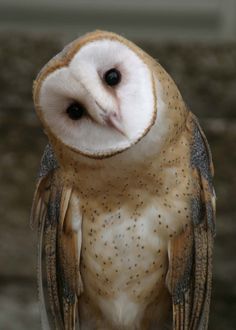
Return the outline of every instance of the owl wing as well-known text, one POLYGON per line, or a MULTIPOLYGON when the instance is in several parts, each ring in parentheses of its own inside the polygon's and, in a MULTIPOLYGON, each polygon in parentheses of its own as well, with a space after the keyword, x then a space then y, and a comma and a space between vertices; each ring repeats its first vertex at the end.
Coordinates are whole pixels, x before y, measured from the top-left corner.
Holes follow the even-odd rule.
POLYGON ((78 263, 80 252, 81 233, 80 230, 75 231, 72 227, 72 218, 77 216, 76 209, 77 198, 73 192, 73 188, 64 184, 62 180, 58 174, 59 170, 52 148, 48 145, 46 148, 42 159, 35 192, 31 215, 31 222, 34 226, 37 222, 39 235, 38 244, 38 282, 42 325, 44 329, 63 329, 70 330, 74 329, 78 320, 77 313, 77 307, 78 297, 81 291, 81 282, 78 263))
POLYGON ((192 197, 192 220, 190 225, 178 236, 170 241, 168 250, 169 258, 169 267, 166 282, 172 297, 173 313, 173 329, 178 330, 202 330, 207 329, 210 303, 212 272, 212 259, 213 241, 215 233, 215 195, 212 182, 213 174, 213 165, 210 150, 204 134, 198 123, 197 119, 190 113, 187 122, 187 128, 192 136, 191 159, 192 175, 194 176, 196 184, 195 191, 192 197))

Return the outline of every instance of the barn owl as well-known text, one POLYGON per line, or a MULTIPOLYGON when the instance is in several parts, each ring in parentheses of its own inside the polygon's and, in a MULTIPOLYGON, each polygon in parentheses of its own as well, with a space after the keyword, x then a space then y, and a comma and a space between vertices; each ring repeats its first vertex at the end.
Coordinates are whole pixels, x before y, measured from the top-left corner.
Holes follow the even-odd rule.
POLYGON ((42 159, 32 209, 32 221, 39 226, 39 290, 43 329, 119 330, 184 329, 199 330, 207 329, 211 289, 213 240, 215 231, 215 195, 212 181, 213 167, 209 146, 196 118, 187 108, 176 85, 160 64, 133 43, 111 32, 95 31, 75 40, 43 68, 34 82, 33 93, 36 112, 49 140, 42 159))

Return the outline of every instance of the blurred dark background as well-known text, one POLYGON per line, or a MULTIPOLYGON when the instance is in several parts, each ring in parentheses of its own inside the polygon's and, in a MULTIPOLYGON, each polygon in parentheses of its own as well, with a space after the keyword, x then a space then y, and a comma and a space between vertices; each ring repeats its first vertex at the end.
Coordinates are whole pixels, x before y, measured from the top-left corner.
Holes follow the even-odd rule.
POLYGON ((188 106, 198 116, 210 143, 215 165, 215 182, 217 197, 217 234, 215 248, 213 294, 211 308, 210 329, 236 329, 236 265, 235 261, 236 247, 236 203, 235 199, 236 179, 235 171, 236 159, 236 0, 230 0, 167 0, 163 1, 147 0, 107 1, 43 0, 39 2, 10 0, 0 0, 0 166, 0 329, 8 330, 40 329, 39 313, 37 302, 36 267, 36 232, 32 232, 29 226, 29 214, 38 165, 46 140, 38 121, 34 113, 31 92, 33 80, 41 67, 69 41, 82 34, 97 28, 117 32, 134 41, 156 58, 173 77, 180 89, 188 106))

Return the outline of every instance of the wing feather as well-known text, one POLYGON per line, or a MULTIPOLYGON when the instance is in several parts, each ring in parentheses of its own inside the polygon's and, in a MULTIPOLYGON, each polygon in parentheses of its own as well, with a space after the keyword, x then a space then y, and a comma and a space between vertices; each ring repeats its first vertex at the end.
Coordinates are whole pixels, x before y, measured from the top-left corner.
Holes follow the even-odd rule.
MULTIPOLYGON (((38 291, 40 306, 41 317, 41 321, 43 329, 48 330, 50 330, 49 322, 46 309, 46 303, 44 293, 43 282, 43 280, 44 282, 42 268, 43 270, 42 264, 43 254, 42 256, 43 246, 43 237, 45 217, 45 211, 41 210, 42 214, 39 214, 39 219, 42 219, 40 224, 40 228, 38 238, 38 291)), ((39 203, 42 208, 43 210, 42 204, 43 203, 39 203)))
POLYGON ((52 149, 47 147, 42 160, 38 180, 34 197, 31 215, 31 223, 35 225, 37 222, 39 235, 38 242, 38 277, 39 295, 41 310, 41 315, 42 325, 44 329, 57 329, 74 330, 78 319, 78 310, 77 306, 78 302, 78 285, 80 277, 79 272, 78 235, 81 235, 80 230, 73 231, 72 220, 73 207, 78 207, 77 197, 73 193, 73 187, 66 185, 59 174, 59 169, 56 160, 53 160, 53 156, 52 149))
POLYGON ((211 291, 212 273, 212 257, 213 243, 215 232, 215 195, 212 180, 214 171, 209 147, 206 139, 195 117, 190 113, 187 124, 187 127, 192 136, 192 147, 191 158, 192 174, 197 184, 196 191, 192 198, 192 221, 190 225, 186 227, 182 233, 170 241, 168 250, 169 258, 169 268, 166 281, 169 290, 172 296, 173 310, 173 329, 178 330, 202 330, 207 329, 209 313, 211 291))

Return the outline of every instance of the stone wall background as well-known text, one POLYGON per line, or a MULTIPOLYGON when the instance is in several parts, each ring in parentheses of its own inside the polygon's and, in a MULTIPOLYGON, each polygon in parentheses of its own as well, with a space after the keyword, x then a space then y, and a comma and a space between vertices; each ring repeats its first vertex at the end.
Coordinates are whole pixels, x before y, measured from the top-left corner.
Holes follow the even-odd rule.
MULTIPOLYGON (((40 329, 39 313, 37 302, 36 267, 36 233, 30 230, 29 216, 36 174, 39 162, 46 140, 41 128, 34 114, 31 93, 32 82, 40 68, 56 53, 63 47, 60 36, 54 34, 48 36, 0 33, 0 180, 0 325, 0 329, 9 330, 40 329)), ((215 182, 218 199, 217 204, 217 233, 215 250, 213 294, 210 323, 210 329, 223 329, 232 330, 236 328, 236 265, 235 261, 236 241, 236 207, 235 198, 236 176, 235 172, 236 156, 236 43, 213 44, 199 43, 161 43, 141 43, 137 40, 140 45, 160 62, 174 78, 191 110, 198 116, 210 143, 215 165, 215 182)))

